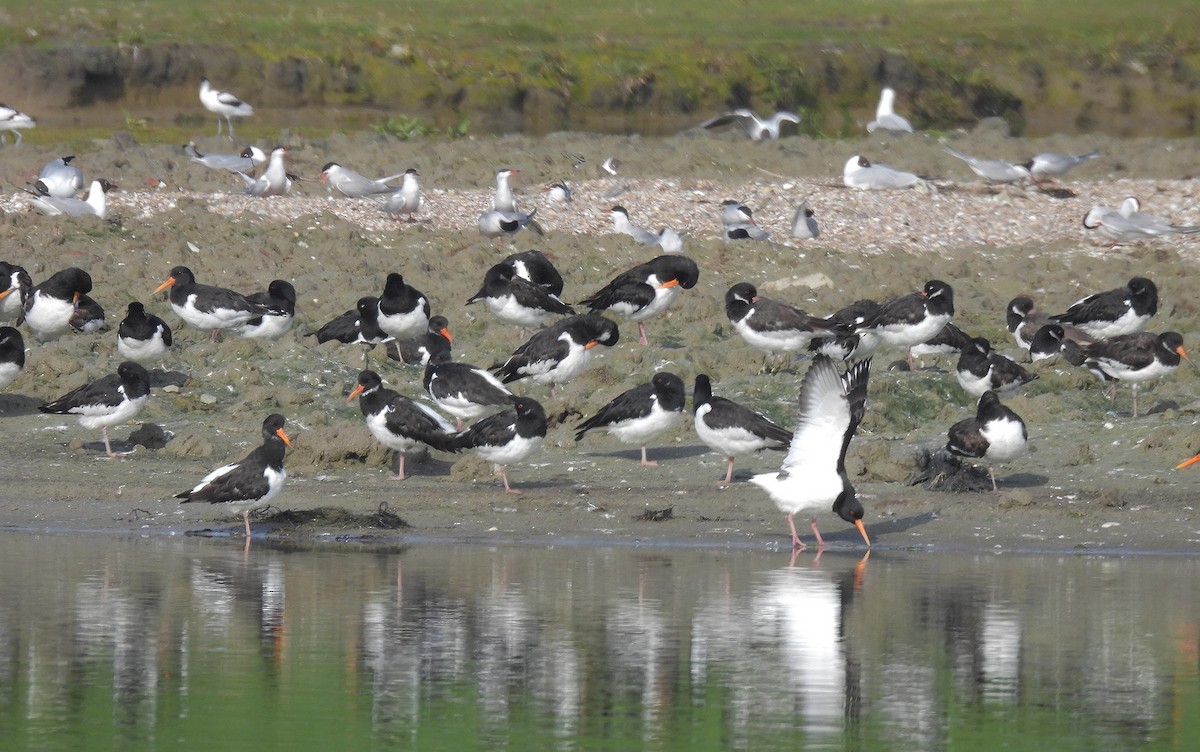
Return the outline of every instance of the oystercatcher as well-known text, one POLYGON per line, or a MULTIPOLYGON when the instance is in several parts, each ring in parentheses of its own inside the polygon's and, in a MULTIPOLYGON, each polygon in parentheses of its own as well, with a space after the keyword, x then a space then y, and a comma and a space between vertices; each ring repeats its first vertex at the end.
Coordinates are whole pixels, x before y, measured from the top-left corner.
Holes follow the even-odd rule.
POLYGON ((415 288, 407 284, 401 274, 393 272, 388 275, 383 292, 379 299, 378 306, 379 310, 378 323, 380 328, 389 335, 398 339, 417 337, 428 329, 430 306, 426 297, 415 288))
POLYGON ((105 311, 99 303, 86 294, 80 294, 76 300, 74 311, 69 320, 70 327, 77 332, 86 333, 94 333, 106 329, 105 311))
MULTIPOLYGON (((859 360, 841 375, 828 356, 817 355, 801 383, 797 426, 792 436, 789 450, 779 472, 754 475, 750 480, 765 490, 779 509, 787 514, 794 549, 804 550, 805 546, 796 532, 793 515, 807 509, 815 509, 831 503, 833 511, 844 520, 856 526, 867 545, 871 545, 862 521, 864 510, 847 475, 845 459, 849 444, 864 414, 871 359, 859 360)), ((809 522, 819 547, 825 546, 813 516, 809 522)))
POLYGON ((262 427, 263 443, 239 461, 221 467, 209 473, 193 489, 176 495, 183 503, 200 502, 226 505, 243 516, 247 546, 251 536, 249 517, 251 511, 268 505, 282 489, 288 475, 283 463, 286 448, 293 444, 284 430, 285 418, 279 414, 271 414, 264 421, 262 427))
POLYGON ((536 333, 502 364, 493 367, 494 373, 506 384, 528 377, 535 383, 552 385, 552 389, 575 378, 589 366, 593 356, 592 349, 599 345, 610 347, 616 344, 619 338, 619 330, 615 323, 597 314, 582 314, 563 319, 551 326, 536 333))
POLYGON ((0 320, 13 321, 21 318, 24 313, 26 302, 33 286, 31 278, 24 268, 7 262, 0 262, 0 320))
POLYGON ((441 446, 455 430, 453 426, 435 411, 390 389, 384 388, 379 374, 370 370, 363 370, 359 375, 357 384, 348 397, 348 401, 358 397, 360 409, 370 432, 380 443, 396 452, 396 471, 389 479, 405 480, 405 453, 424 445, 441 446))
POLYGON ((118 328, 117 351, 124 358, 142 363, 157 361, 165 355, 173 343, 172 330, 161 318, 146 312, 143 304, 138 301, 128 303, 126 316, 120 323, 118 328))
POLYGON ((995 391, 985 391, 979 398, 975 417, 962 420, 952 425, 949 430, 946 448, 951 454, 966 458, 979 459, 988 465, 993 491, 997 490, 994 467, 1012 460, 1024 453, 1027 446, 1027 433, 1025 423, 1014 411, 1002 404, 995 391))
POLYGON ((836 336, 815 338, 807 345, 810 353, 826 355, 835 360, 863 359, 872 355, 880 342, 879 336, 872 332, 852 333, 855 327, 877 313, 882 306, 871 299, 860 299, 836 312, 825 319, 826 323, 838 332, 836 336))
POLYGON ((660 256, 620 274, 598 291, 581 302, 593 311, 613 311, 638 323, 640 346, 649 344, 645 333, 644 321, 663 312, 678 296, 681 289, 691 289, 698 281, 699 271, 695 261, 685 256, 675 254, 660 256))
POLYGON ((210 342, 216 342, 221 330, 241 327, 255 317, 270 313, 276 310, 267 305, 250 301, 243 295, 229 289, 197 283, 193 273, 187 266, 176 266, 171 271, 167 280, 154 290, 154 294, 170 289, 168 296, 171 307, 179 318, 194 328, 211 331, 210 342))
POLYGON ((681 415, 686 403, 686 395, 683 381, 677 375, 667 372, 660 372, 655 374, 650 383, 640 385, 619 395, 604 406, 593 416, 577 425, 575 439, 579 442, 590 429, 604 428, 621 442, 641 445, 641 466, 657 466, 657 461, 648 461, 646 443, 672 427, 681 415))
MULTIPOLYGON (((1084 365, 1103 380, 1112 382, 1125 381, 1131 384, 1133 396, 1132 417, 1138 416, 1137 398, 1139 382, 1160 378, 1172 372, 1180 365, 1181 359, 1189 360, 1183 345, 1183 338, 1179 333, 1170 331, 1159 334, 1140 332, 1118 336, 1079 347, 1085 359, 1084 365)), ((1115 382, 1109 389, 1110 399, 1115 395, 1115 382)))
POLYGON ((995 351, 986 338, 972 338, 963 349, 956 368, 957 381, 968 394, 977 397, 988 391, 994 391, 1000 393, 1010 392, 1037 378, 1037 374, 1032 373, 1006 356, 995 351))
POLYGON ((1066 312, 1049 317, 1055 323, 1073 325, 1089 336, 1098 339, 1109 339, 1141 331, 1158 310, 1158 293, 1156 285, 1149 279, 1142 277, 1133 277, 1124 287, 1090 295, 1081 299, 1069 307, 1066 312))
POLYGON ((725 312, 735 331, 750 345, 769 354, 798 352, 808 346, 814 337, 834 335, 838 331, 824 319, 812 316, 796 306, 760 296, 754 284, 742 282, 731 286, 725 294, 725 312))
POLYGON ((854 333, 875 333, 884 343, 906 348, 906 361, 911 371, 913 366, 911 346, 926 342, 938 334, 949 321, 954 312, 953 289, 946 283, 936 279, 927 281, 921 291, 901 296, 883 304, 877 312, 855 327, 854 333))
POLYGON ((516 276, 526 279, 545 288, 552 294, 560 297, 564 288, 564 281, 561 275, 550 260, 540 251, 534 249, 524 252, 511 254, 500 262, 512 267, 516 276))
POLYGON ((115 374, 110 374, 78 388, 52 402, 42 405, 39 409, 45 413, 78 415, 80 425, 85 429, 101 428, 106 452, 111 457, 125 456, 112 450, 107 428, 131 420, 142 408, 150 395, 149 376, 144 367, 133 361, 123 361, 115 374))
POLYGON ((404 365, 425 367, 436 354, 444 354, 449 357, 453 340, 446 317, 435 315, 430 318, 426 333, 420 337, 404 340, 390 340, 385 343, 387 357, 404 365))
POLYGON ((372 296, 364 296, 357 301, 355 309, 346 312, 336 317, 308 336, 315 336, 319 344, 333 340, 346 344, 360 343, 366 346, 364 353, 364 365, 366 365, 369 353, 375 346, 391 339, 379 326, 378 321, 379 312, 378 299, 372 296))
POLYGON ((92 291, 92 279, 88 273, 76 267, 69 267, 55 273, 45 281, 33 288, 26 299, 24 321, 35 339, 44 342, 56 339, 71 328, 71 323, 79 297, 92 291))
POLYGON ((437 448, 449 451, 473 450, 486 461, 496 464, 502 479, 506 493, 518 494, 523 492, 510 486, 506 473, 508 465, 525 459, 534 453, 542 444, 547 431, 548 421, 542 405, 535 400, 525 397, 513 398, 511 406, 502 412, 491 415, 473 424, 470 428, 440 444, 437 448))
POLYGON ((449 352, 436 354, 431 357, 424 374, 423 387, 437 406, 457 419, 457 430, 461 431, 465 421, 470 421, 498 408, 510 406, 514 398, 512 394, 497 378, 487 371, 469 364, 449 362, 449 352))
POLYGON ((937 335, 923 343, 911 346, 910 351, 914 357, 919 357, 935 355, 953 355, 960 354, 972 345, 973 338, 952 323, 947 323, 937 335))
POLYGON ((249 302, 267 307, 269 312, 251 319, 238 328, 237 332, 241 337, 277 340, 292 328, 295 313, 296 293, 293 284, 281 279, 275 279, 270 282, 267 291, 253 293, 245 297, 249 302))
POLYGON ((25 351, 23 338, 18 330, 10 326, 0 327, 0 390, 9 385, 19 374, 25 364, 25 351))
POLYGON ((763 415, 723 397, 713 396, 711 379, 702 373, 695 378, 692 407, 695 429, 701 441, 714 451, 727 457, 727 473, 720 483, 727 484, 732 482, 735 456, 768 449, 782 450, 787 448, 792 435, 790 431, 776 424, 763 415))
POLYGON ((514 266, 506 263, 498 263, 489 268, 479 291, 466 301, 468 305, 482 301, 497 318, 506 323, 528 328, 539 328, 549 317, 556 315, 573 315, 576 311, 545 288, 517 275, 514 266))

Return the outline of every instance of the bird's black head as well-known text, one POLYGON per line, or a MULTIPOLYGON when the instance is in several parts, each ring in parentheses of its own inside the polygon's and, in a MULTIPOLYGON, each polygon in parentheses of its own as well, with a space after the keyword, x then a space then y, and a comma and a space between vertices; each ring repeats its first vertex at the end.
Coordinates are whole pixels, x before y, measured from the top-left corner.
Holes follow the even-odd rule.
POLYGON ((1154 282, 1147 278, 1141 277, 1133 277, 1127 284, 1128 288, 1134 296, 1144 297, 1157 299, 1157 288, 1154 282))
POLYGON ((710 377, 705 374, 700 374, 696 376, 694 383, 692 406, 693 413, 700 407, 709 403, 712 397, 712 386, 710 377))
POLYGON ((127 315, 132 316, 142 316, 145 312, 144 305, 139 301, 133 301, 128 304, 127 309, 127 315))
POLYGON ((66 155, 61 158, 64 164, 70 164, 70 162, 76 158, 75 155, 66 155))
POLYGON ((373 312, 377 310, 378 304, 378 298, 370 296, 366 296, 359 299, 356 304, 356 309, 361 315, 365 315, 368 311, 373 312))
POLYGON ((195 282, 195 276, 190 268, 181 265, 174 267, 170 270, 169 277, 173 280, 175 284, 191 284, 195 282))
POLYGON ((272 297, 287 301, 294 305, 296 301, 296 292, 293 285, 285 280, 280 279, 276 279, 271 281, 268 287, 268 292, 272 297))
POLYGON ((418 176, 420 174, 416 168, 408 168, 405 172, 406 175, 418 176))
POLYGON ((85 294, 91 292, 93 283, 90 274, 77 267, 69 267, 55 273, 43 284, 61 285, 67 291, 78 294, 85 294))
POLYGON ((862 519, 865 513, 864 507, 858 499, 855 488, 849 481, 845 481, 843 490, 834 501, 832 511, 845 521, 852 524, 862 519))
POLYGON ((861 168, 869 168, 872 166, 870 161, 866 157, 860 156, 858 159, 858 166, 861 168))
POLYGON ((325 164, 322 168, 320 172, 323 173, 327 173, 331 168, 336 167, 341 167, 338 163, 334 162, 330 162, 325 164))

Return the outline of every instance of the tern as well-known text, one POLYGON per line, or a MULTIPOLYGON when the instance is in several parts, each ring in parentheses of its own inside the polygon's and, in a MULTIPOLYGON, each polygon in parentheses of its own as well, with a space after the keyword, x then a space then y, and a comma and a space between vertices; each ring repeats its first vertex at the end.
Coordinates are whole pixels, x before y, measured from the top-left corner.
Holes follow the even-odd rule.
POLYGON ((39 172, 35 187, 38 192, 47 195, 62 198, 74 198, 84 187, 84 177, 82 171, 70 163, 75 159, 75 155, 68 155, 54 160, 43 166, 39 172))
POLYGON ((220 91, 212 88, 208 79, 204 78, 200 81, 199 98, 204 107, 217 115, 217 136, 221 135, 221 119, 223 115, 228 125, 228 140, 234 140, 234 128, 232 124, 232 117, 248 117, 254 114, 253 107, 240 99, 232 93, 220 91))
POLYGON ((200 153, 192 141, 182 147, 192 161, 211 169, 220 169, 235 172, 249 173, 267 161, 267 155, 257 146, 248 146, 237 154, 206 154, 200 153))
POLYGON ((489 238, 510 237, 524 227, 528 227, 540 236, 544 235, 544 230, 535 219, 537 209, 529 213, 513 212, 494 210, 486 212, 479 217, 478 224, 480 234, 489 238))
POLYGON ((1050 178, 1059 178, 1075 167, 1091 159, 1102 156, 1098 150, 1086 154, 1078 155, 1070 155, 1051 152, 1039 153, 1023 165, 1030 173, 1035 180, 1044 180, 1050 178))
POLYGON ((382 210, 399 220, 402 215, 407 215, 407 221, 411 223, 416 221, 414 216, 420 209, 423 199, 417 179, 419 172, 414 168, 408 168, 403 175, 403 181, 400 188, 391 193, 383 204, 382 210))
POLYGON ((496 175, 496 187, 492 205, 493 210, 502 212, 519 213, 515 197, 509 183, 509 177, 520 172, 516 169, 505 168, 498 171, 496 175))
POLYGON ((814 212, 808 205, 807 201, 803 201, 795 210, 792 220, 792 237, 799 239, 816 239, 821 233, 814 212))
POLYGON ((288 194, 292 186, 292 177, 285 169, 284 156, 287 152, 286 147, 278 146, 271 151, 267 167, 262 175, 256 178, 239 171, 236 173, 243 178, 246 194, 262 197, 279 196, 284 196, 288 194))
POLYGON ((556 203, 569 203, 572 199, 572 191, 568 183, 564 180, 559 180, 550 184, 546 190, 549 199, 556 203))
POLYGON ((359 198, 392 192, 397 189, 388 182, 405 176, 406 172, 377 179, 370 179, 358 173, 335 162, 329 162, 323 167, 319 177, 320 182, 324 183, 350 198, 359 198))
POLYGON ((93 215, 103 219, 107 214, 106 193, 119 187, 105 179, 100 179, 92 182, 86 199, 64 198, 49 195, 35 194, 30 203, 45 215, 52 216, 62 215, 71 216, 84 216, 93 215))
POLYGON ((16 145, 20 145, 22 141, 21 129, 28 129, 36 126, 36 121, 27 114, 0 103, 0 143, 6 143, 6 132, 14 132, 16 136, 16 145))
POLYGON ((635 225, 631 222, 627 208, 617 205, 608 210, 612 220, 615 232, 630 236, 639 244, 648 246, 657 244, 660 239, 660 235, 649 230, 635 225))
POLYGON ((854 155, 846 162, 843 172, 843 181, 846 187, 861 190, 883 190, 905 188, 925 182, 920 177, 913 173, 901 171, 881 163, 872 163, 865 157, 854 155))
POLYGON ((967 155, 945 144, 943 149, 949 154, 965 162, 973 172, 991 183, 1008 184, 1033 179, 1030 170, 1023 165, 1015 164, 999 160, 982 160, 967 155))
POLYGON ((1176 226, 1153 214, 1142 212, 1140 202, 1136 197, 1130 196, 1123 200, 1118 210, 1120 214, 1136 226, 1154 234, 1164 235, 1169 234, 1192 234, 1200 231, 1200 226, 1176 226))
POLYGON ((1142 213, 1136 210, 1136 204, 1122 204, 1122 212, 1100 205, 1094 206, 1083 218, 1082 224, 1085 229, 1096 230, 1111 240, 1111 247, 1159 238, 1169 234, 1191 234, 1200 232, 1200 227, 1173 226, 1154 216, 1142 213))
POLYGON ((699 127, 705 129, 719 127, 733 123, 740 124, 752 141, 776 140, 780 138, 782 124, 786 122, 798 125, 801 121, 800 115, 789 111, 778 111, 767 120, 760 119, 752 110, 745 108, 741 108, 729 111, 701 123, 699 127))
POLYGON ((890 87, 886 87, 882 90, 876 110, 875 120, 868 123, 867 128, 868 132, 873 133, 877 130, 912 133, 914 129, 909 121, 903 117, 896 114, 894 109, 895 91, 890 87))

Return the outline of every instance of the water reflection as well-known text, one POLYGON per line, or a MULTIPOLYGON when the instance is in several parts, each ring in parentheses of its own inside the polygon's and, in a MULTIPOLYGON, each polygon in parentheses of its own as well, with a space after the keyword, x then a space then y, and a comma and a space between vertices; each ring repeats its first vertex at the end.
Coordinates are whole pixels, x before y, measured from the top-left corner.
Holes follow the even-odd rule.
POLYGON ((1200 749, 1200 562, 1191 560, 872 554, 871 560, 832 552, 795 561, 753 552, 424 546, 391 551, 255 549, 247 553, 215 542, 7 535, 0 554, 0 728, 16 749, 107 745, 125 750, 213 747, 215 728, 226 749, 287 744, 296 749, 392 748, 653 749, 994 749, 1037 745, 1055 749, 1200 749))

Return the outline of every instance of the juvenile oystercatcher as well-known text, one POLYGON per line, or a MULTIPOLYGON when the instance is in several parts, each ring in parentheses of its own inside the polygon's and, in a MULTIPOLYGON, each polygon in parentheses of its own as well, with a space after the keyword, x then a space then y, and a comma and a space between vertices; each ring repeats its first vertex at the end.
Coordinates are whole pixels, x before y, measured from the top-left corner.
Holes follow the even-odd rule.
POLYGON ((542 252, 534 249, 528 251, 511 254, 500 262, 512 267, 516 276, 521 277, 547 289, 552 295, 561 296, 564 288, 564 281, 561 275, 550 260, 542 252))
POLYGON ((506 473, 508 465, 525 459, 534 453, 542 444, 547 431, 548 421, 542 405, 535 400, 525 397, 513 398, 511 406, 502 412, 491 415, 475 423, 469 428, 441 444, 438 448, 450 451, 472 450, 486 461, 496 464, 502 479, 506 493, 518 494, 523 492, 510 486, 506 473))
MULTIPOLYGON (((1137 332, 1099 341, 1079 348, 1085 359, 1084 365, 1104 381, 1125 381, 1131 384, 1133 396, 1132 417, 1138 416, 1137 398, 1139 383, 1162 377, 1172 372, 1180 365, 1181 359, 1190 361, 1184 348, 1182 336, 1176 332, 1165 332, 1161 334, 1146 332, 1137 332)), ((1116 384, 1112 383, 1109 393, 1110 398, 1114 396, 1116 384)))
POLYGON ((69 324, 72 329, 81 333, 94 333, 106 329, 106 320, 104 308, 91 297, 85 294, 80 294, 76 300, 74 312, 69 320, 69 324))
POLYGON ((27 298, 33 287, 32 281, 25 268, 6 262, 0 262, 0 320, 7 321, 13 321, 19 319, 24 313, 27 298))
POLYGON ((514 398, 511 392, 494 376, 484 369, 464 363, 449 362, 449 353, 434 355, 426 367, 422 385, 437 406, 457 419, 457 429, 461 431, 465 421, 474 420, 488 412, 511 405, 514 398))
POLYGON ((0 390, 9 385, 19 374, 25 364, 25 351, 23 338, 18 330, 10 326, 0 327, 0 390))
POLYGON ((1029 350, 1033 361, 1044 359, 1058 353, 1057 349, 1050 353, 1051 340, 1055 335, 1061 344, 1062 339, 1069 339, 1079 344, 1086 344, 1096 340, 1076 327, 1069 324, 1063 325, 1055 323, 1049 315, 1036 309, 1033 300, 1027 296, 1018 296, 1009 302, 1006 312, 1006 325, 1017 345, 1023 349, 1029 350), (1049 333, 1043 333, 1041 342, 1037 344, 1037 336, 1048 326, 1052 327, 1049 333))
POLYGON ((604 428, 621 442, 640 445, 642 467, 657 466, 658 462, 648 460, 646 446, 648 442, 673 426, 680 416, 686 404, 685 384, 677 375, 667 372, 658 372, 648 384, 642 384, 619 395, 601 408, 596 414, 576 426, 576 441, 582 440, 585 434, 592 429, 604 428))
POLYGON ((416 337, 425 332, 428 327, 430 308, 427 298, 417 289, 407 284, 401 274, 393 272, 388 275, 383 292, 378 303, 379 312, 378 321, 379 327, 390 336, 399 339, 416 337))
POLYGON ((1049 317, 1055 323, 1073 325, 1089 336, 1098 339, 1110 339, 1142 330, 1158 310, 1158 293, 1156 285, 1149 279, 1142 277, 1135 277, 1130 279, 1125 287, 1093 294, 1083 298, 1070 306, 1064 313, 1049 317))
POLYGON ((749 345, 770 354, 797 352, 807 347, 814 337, 835 335, 837 330, 825 320, 811 315, 796 306, 760 296, 754 284, 742 282, 731 286, 725 294, 725 308, 726 314, 734 329, 749 345))
POLYGON ((962 457, 981 460, 988 465, 993 491, 997 490, 994 467, 1012 460, 1024 453, 1027 446, 1027 433, 1025 423, 1014 411, 1002 404, 995 391, 985 391, 979 398, 975 417, 962 420, 952 425, 949 430, 946 448, 950 453, 962 457))
POLYGON ((150 395, 149 376, 144 367, 133 361, 123 361, 115 374, 110 374, 78 388, 52 402, 42 405, 39 409, 45 413, 78 415, 80 425, 85 429, 101 428, 107 454, 111 457, 125 456, 112 450, 107 428, 122 423, 138 414, 150 395))
POLYGON ((647 345, 644 321, 665 311, 679 295, 681 289, 691 289, 698 281, 699 271, 695 261, 685 256, 674 254, 658 257, 620 274, 598 291, 581 302, 593 311, 613 311, 638 323, 639 345, 647 345))
POLYGON ((390 340, 385 343, 387 357, 404 365, 425 367, 435 355, 444 354, 448 357, 451 352, 453 340, 446 317, 435 315, 430 318, 426 333, 418 338, 402 340, 390 340))
POLYGON ((355 308, 336 317, 308 336, 316 336, 319 345, 332 340, 347 344, 362 344, 366 346, 364 353, 364 366, 367 362, 369 352, 377 345, 391 339, 378 325, 378 298, 371 296, 364 296, 357 301, 355 308))
POLYGON ((514 266, 502 262, 492 266, 486 273, 480 290, 466 301, 468 305, 482 301, 496 317, 505 323, 528 328, 538 328, 550 317, 556 315, 575 315, 575 310, 543 287, 517 275, 514 266))
POLYGON ((911 347, 928 341, 938 334, 949 321, 954 312, 953 290, 949 284, 939 280, 928 280, 921 291, 908 294, 884 303, 877 312, 855 327, 855 333, 872 333, 878 336, 882 342, 906 348, 906 359, 909 369, 913 367, 911 347))
POLYGON ((881 308, 881 304, 869 299, 860 299, 836 312, 825 319, 826 323, 838 332, 835 336, 814 338, 808 345, 808 352, 816 354, 823 354, 835 360, 863 359, 872 355, 880 343, 880 337, 873 332, 853 333, 855 327, 876 314, 881 308))
MULTIPOLYGON (((849 444, 864 414, 871 360, 866 358, 854 364, 843 374, 839 374, 831 359, 818 354, 801 383, 797 426, 792 436, 789 449, 779 472, 754 475, 750 480, 765 490, 779 509, 787 514, 794 549, 804 550, 805 546, 796 532, 793 515, 804 510, 814 510, 832 502, 832 510, 841 518, 857 527, 867 545, 871 545, 862 521, 864 510, 847 475, 845 459, 849 444)), ((825 545, 813 516, 809 522, 819 547, 825 545)))
POLYGON ((192 489, 175 495, 184 503, 197 502, 226 505, 243 516, 247 546, 251 536, 249 517, 251 511, 268 505, 281 491, 288 475, 284 466, 285 447, 291 447, 291 441, 284 430, 285 418, 279 414, 271 414, 264 421, 262 427, 263 443, 239 461, 218 468, 207 475, 192 489))
POLYGON ((619 338, 619 330, 615 323, 598 314, 580 314, 563 319, 551 326, 536 333, 522 345, 503 363, 493 368, 495 374, 506 384, 528 377, 535 383, 552 385, 552 389, 574 379, 590 365, 593 355, 592 349, 599 345, 610 347, 616 344, 619 338))
POLYGON ((994 391, 1000 393, 1010 392, 1037 378, 1037 374, 1032 373, 1006 356, 996 352, 986 338, 974 338, 968 340, 970 344, 963 349, 956 367, 957 381, 968 394, 978 397, 988 391, 994 391))
POLYGON ((390 479, 405 480, 405 453, 424 445, 441 446, 456 429, 433 409, 384 387, 379 374, 370 370, 364 370, 359 375, 357 384, 348 397, 348 401, 358 397, 360 409, 370 432, 380 443, 396 452, 396 472, 390 479))
POLYGON ((702 373, 695 378, 692 407, 695 429, 701 441, 714 451, 727 458, 727 473, 720 483, 727 484, 732 482, 735 456, 768 449, 783 450, 787 448, 792 435, 790 431, 776 424, 763 415, 723 397, 713 396, 711 379, 702 373))
POLYGON ((210 342, 216 342, 221 330, 241 327, 253 318, 275 311, 268 305, 252 302, 243 295, 229 289, 197 283, 193 272, 186 266, 178 266, 171 269, 168 279, 154 290, 154 295, 169 288, 168 299, 173 310, 179 318, 194 328, 211 331, 210 342))
POLYGON ((92 279, 88 273, 76 267, 70 267, 59 271, 37 286, 33 287, 26 299, 24 321, 36 340, 45 342, 55 339, 71 329, 71 319, 74 314, 79 297, 92 291, 92 279))
POLYGON ((295 313, 296 293, 293 284, 281 279, 275 279, 270 282, 267 290, 245 296, 249 302, 267 307, 269 312, 250 319, 237 330, 238 335, 244 338, 253 338, 277 340, 292 328, 295 313))
POLYGON ((120 322, 118 329, 117 350, 122 357, 142 363, 157 361, 165 355, 173 343, 172 330, 161 318, 146 312, 143 304, 137 300, 128 304, 126 317, 120 322))

